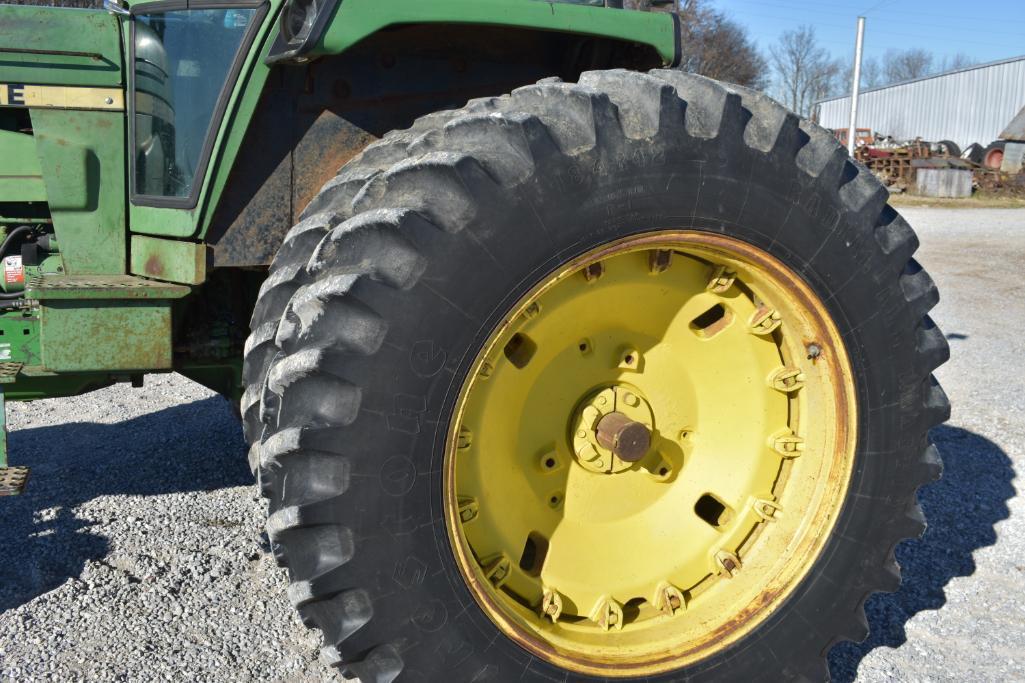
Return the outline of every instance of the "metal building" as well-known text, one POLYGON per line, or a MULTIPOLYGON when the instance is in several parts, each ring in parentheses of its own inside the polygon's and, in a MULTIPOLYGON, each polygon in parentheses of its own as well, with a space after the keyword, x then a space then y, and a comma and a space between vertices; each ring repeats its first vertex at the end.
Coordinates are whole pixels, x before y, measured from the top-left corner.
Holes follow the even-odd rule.
MULTIPOLYGON (((963 148, 977 141, 984 146, 998 138, 1001 132, 1025 104, 1025 55, 1018 57, 970 67, 863 91, 860 95, 857 126, 902 140, 921 138, 928 141, 952 140, 963 148)), ((828 128, 848 128, 851 96, 818 101, 816 108, 820 124, 828 128)))

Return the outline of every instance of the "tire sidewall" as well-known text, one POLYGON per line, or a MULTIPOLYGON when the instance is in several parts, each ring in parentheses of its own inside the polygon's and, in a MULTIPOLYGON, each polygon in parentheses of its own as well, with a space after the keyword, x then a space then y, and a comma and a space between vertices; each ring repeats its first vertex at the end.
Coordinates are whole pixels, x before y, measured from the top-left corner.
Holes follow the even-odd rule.
POLYGON ((790 595, 785 605, 742 641, 690 668, 663 676, 751 680, 779 674, 801 676, 773 653, 788 652, 788 660, 822 655, 832 642, 832 615, 857 608, 868 589, 866 574, 893 548, 872 546, 873 531, 893 517, 893 486, 907 477, 905 462, 920 449, 924 429, 895 408, 916 384, 908 369, 913 367, 914 330, 895 274, 876 271, 880 249, 874 238, 875 219, 846 210, 837 192, 797 168, 793 160, 758 152, 732 140, 681 140, 674 146, 618 138, 575 157, 553 156, 538 162, 533 179, 511 190, 479 179, 467 181, 477 200, 477 215, 461 233, 425 232, 407 235, 430 264, 419 284, 399 296, 373 281, 359 284, 354 294, 391 322, 387 342, 371 363, 351 371, 364 391, 366 427, 346 436, 346 452, 370 454, 354 466, 354 477, 377 482, 360 500, 361 513, 352 525, 357 538, 369 539, 352 563, 353 584, 371 586, 376 616, 357 634, 362 642, 399 642, 408 680, 502 680, 509 679, 566 680, 566 674, 533 657, 502 635, 479 609, 456 567, 443 516, 443 464, 448 427, 462 383, 486 339, 518 300, 565 261, 616 239, 657 230, 696 230, 728 235, 767 251, 798 273, 826 304, 844 340, 854 373, 858 408, 858 445, 849 494, 834 532, 806 580, 790 595))

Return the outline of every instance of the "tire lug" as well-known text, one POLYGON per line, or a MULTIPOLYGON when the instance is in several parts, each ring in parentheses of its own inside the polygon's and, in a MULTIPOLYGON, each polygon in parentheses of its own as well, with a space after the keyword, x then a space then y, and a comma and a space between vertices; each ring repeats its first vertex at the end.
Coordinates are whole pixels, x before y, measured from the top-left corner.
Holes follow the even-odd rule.
POLYGON ((706 286, 706 290, 716 294, 725 294, 733 285, 736 279, 736 273, 732 272, 725 266, 716 266, 706 286))
POLYGON ((483 565, 485 577, 490 581, 495 588, 500 588, 509 577, 512 565, 510 559, 503 553, 488 559, 483 565))
POLYGON ((805 449, 804 439, 794 434, 789 429, 772 437, 770 441, 773 449, 778 453, 784 457, 791 458, 799 456, 805 449))
POLYGON ((563 602, 559 593, 553 589, 544 586, 543 590, 541 614, 544 617, 550 618, 554 624, 561 615, 563 607, 563 602))
POLYGON ((799 368, 787 366, 785 366, 776 370, 769 378, 769 385, 776 390, 785 393, 792 393, 797 391, 803 387, 806 380, 806 376, 799 368))
POLYGON ((457 436, 457 441, 456 446, 458 450, 467 450, 471 447, 473 438, 472 431, 465 427, 460 426, 457 436))
POLYGON ((756 514, 765 521, 775 521, 775 513, 782 511, 781 506, 774 501, 763 499, 756 499, 753 503, 753 508, 756 514))
POLYGON ((467 496, 459 496, 457 500, 459 516, 462 523, 467 523, 473 521, 479 515, 479 504, 475 498, 467 496))
POLYGON ((686 608, 686 601, 684 596, 680 589, 667 581, 661 581, 656 589, 653 601, 654 606, 660 611, 667 616, 672 616, 678 611, 686 608))
POLYGON ((648 252, 649 258, 649 269, 652 274, 659 274, 666 271, 671 266, 672 251, 667 249, 656 249, 648 252))
POLYGON ((752 314, 749 325, 750 332, 756 335, 762 336, 767 335, 779 328, 782 322, 782 317, 779 312, 763 304, 752 314))
POLYGON ((621 630, 623 623, 623 610, 621 605, 613 599, 604 595, 596 603, 590 613, 589 618, 605 631, 612 629, 621 630))
POLYGON ((740 560, 736 554, 726 550, 719 550, 716 554, 715 558, 717 566, 717 573, 724 578, 732 578, 738 574, 742 565, 740 560))

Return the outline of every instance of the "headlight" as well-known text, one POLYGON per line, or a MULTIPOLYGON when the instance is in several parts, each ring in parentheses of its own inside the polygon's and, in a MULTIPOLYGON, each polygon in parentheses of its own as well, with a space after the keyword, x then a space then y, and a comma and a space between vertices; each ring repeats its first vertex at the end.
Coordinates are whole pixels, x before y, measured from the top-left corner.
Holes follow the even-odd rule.
POLYGON ((282 16, 281 29, 283 36, 288 43, 301 43, 307 39, 312 31, 314 22, 320 9, 318 0, 290 0, 282 16))

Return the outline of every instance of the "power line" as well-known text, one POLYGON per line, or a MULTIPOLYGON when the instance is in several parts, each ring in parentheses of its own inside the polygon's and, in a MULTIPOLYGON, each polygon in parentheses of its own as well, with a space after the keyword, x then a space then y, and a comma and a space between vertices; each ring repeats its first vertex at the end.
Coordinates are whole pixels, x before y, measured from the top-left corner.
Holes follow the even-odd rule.
POLYGON ((893 4, 898 0, 882 0, 867 10, 862 11, 860 16, 867 16, 871 12, 885 5, 889 4, 893 4))
MULTIPOLYGON (((958 28, 966 22, 974 22, 981 23, 986 25, 987 34, 992 33, 989 28, 997 22, 1001 25, 1009 23, 1025 23, 1022 19, 1017 20, 1001 16, 997 19, 991 19, 981 18, 977 16, 967 17, 942 13, 930 10, 928 16, 948 19, 952 22, 956 22, 957 26, 933 24, 927 24, 935 27, 947 29, 958 28)), ((735 0, 728 5, 740 14, 744 11, 732 5, 747 4, 789 10, 810 10, 807 3, 767 2, 762 0, 735 0)), ((856 15, 853 11, 822 9, 824 8, 816 7, 812 10, 815 16, 826 14, 854 19, 856 15)), ((887 10, 886 14, 903 15, 912 18, 916 25, 927 25, 921 23, 922 13, 912 10, 887 10)), ((1004 33, 1008 35, 1020 36, 1020 33, 1004 33)))
MULTIPOLYGON (((968 45, 976 45, 1011 49, 1016 54, 1020 53, 1022 45, 1019 41, 1013 45, 988 41, 965 39, 958 36, 947 36, 943 39, 945 45, 957 44, 968 45)), ((889 36, 926 41, 934 41, 938 38, 934 35, 911 34, 905 31, 891 31, 884 29, 873 29, 870 34, 889 36)), ((746 13, 747 16, 772 19, 783 22, 792 21, 792 17, 782 17, 778 15, 755 13, 746 13)), ((811 26, 848 30, 849 26, 833 23, 816 22, 811 26)))

